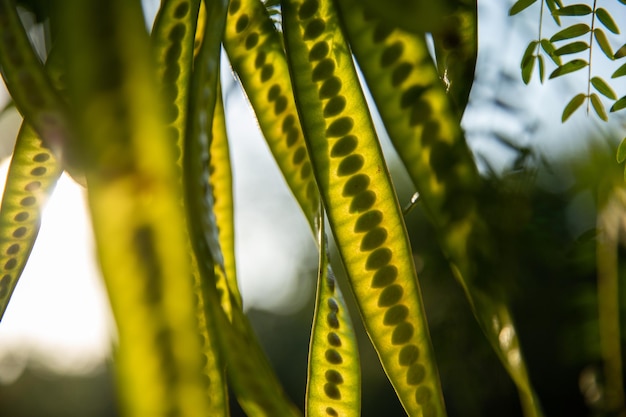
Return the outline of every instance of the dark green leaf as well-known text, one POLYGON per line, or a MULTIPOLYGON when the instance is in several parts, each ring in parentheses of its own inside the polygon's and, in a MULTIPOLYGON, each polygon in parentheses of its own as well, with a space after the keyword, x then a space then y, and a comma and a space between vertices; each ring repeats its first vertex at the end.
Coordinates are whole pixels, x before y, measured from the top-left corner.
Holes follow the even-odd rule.
POLYGON ((626 44, 625 44, 622 46, 615 52, 614 57, 616 59, 622 58, 622 57, 626 56, 626 44))
POLYGON ((618 147, 616 158, 617 158, 617 162, 620 163, 624 162, 625 159, 626 161, 626 137, 624 137, 618 147))
POLYGON ((509 15, 512 16, 519 13, 524 10, 537 1, 538 0, 518 0, 511 8, 509 11, 509 15))
POLYGON ((610 110, 611 112, 615 112, 623 109, 626 108, 626 96, 625 96, 621 98, 614 103, 610 110))
POLYGON ((534 67, 535 61, 537 57, 538 56, 532 55, 531 54, 530 59, 525 60, 525 62, 523 62, 522 69, 522 78, 524 83, 527 84, 529 83, 531 78, 534 67))
POLYGON ((622 65, 612 74, 612 78, 616 78, 621 77, 626 75, 626 63, 622 65))
POLYGON ((576 59, 568 62, 554 70, 549 77, 550 79, 570 73, 571 73, 586 67, 589 64, 584 60, 580 59, 576 59))
POLYGON ((616 100, 617 96, 611 87, 601 78, 596 76, 590 80, 591 83, 597 91, 608 98, 612 100, 616 100))
POLYGON ((570 101, 565 107, 562 116, 562 122, 564 122, 583 104, 586 98, 585 94, 581 93, 573 97, 570 101))
POLYGON ((574 4, 576 5, 571 5, 560 8, 554 11, 553 13, 559 16, 583 16, 588 15, 592 13, 591 7, 585 4, 574 4))
POLYGON ((544 66, 544 60, 542 55, 540 55, 536 58, 538 58, 538 62, 539 74, 541 83, 543 83, 545 79, 544 66))
POLYGON ((555 50, 554 54, 558 56, 575 53, 581 52, 589 49, 589 45, 586 42, 578 41, 563 46, 555 50))
POLYGON ((616 34, 619 34, 619 29, 618 27, 607 10, 603 8, 598 8, 596 11, 596 16, 598 19, 607 29, 616 34))
POLYGON ((590 97, 591 103, 597 115, 604 121, 608 121, 608 117, 605 109, 598 95, 594 93, 592 93, 590 97))
POLYGON ((554 1, 556 0, 546 0, 546 3, 555 22, 560 26, 561 22, 560 21, 560 17, 553 13, 561 7, 562 7, 560 0, 554 1))
POLYGON ((598 44, 603 52, 609 59, 614 60, 614 55, 611 47, 607 37, 603 30, 596 28, 594 31, 594 36, 598 44))
POLYGON ((587 24, 581 23, 566 28, 560 31, 553 35, 550 39, 551 42, 574 38, 589 33, 591 29, 587 24))
POLYGON ((541 41, 541 45, 542 49, 546 52, 556 65, 559 66, 561 65, 561 61, 560 57, 554 54, 555 48, 553 44, 547 39, 542 39, 541 41))

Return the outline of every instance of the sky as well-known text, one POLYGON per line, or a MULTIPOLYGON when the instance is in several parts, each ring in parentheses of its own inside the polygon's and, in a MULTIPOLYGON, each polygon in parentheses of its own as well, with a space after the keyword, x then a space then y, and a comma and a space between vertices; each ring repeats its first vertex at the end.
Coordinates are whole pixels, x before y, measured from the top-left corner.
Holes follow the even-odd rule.
MULTIPOLYGON (((46 208, 39 238, 0 327, 0 383, 7 383, 18 376, 29 358, 51 369, 70 373, 94 370, 110 355, 115 329, 95 260, 93 242, 82 188, 64 175, 46 208)), ((233 81, 226 63, 224 64, 227 116, 235 178, 237 256, 240 285, 246 307, 268 309, 285 314, 298 308, 313 290, 312 273, 316 265, 316 252, 306 224, 278 171, 260 134, 245 98, 237 88, 229 88, 233 81)), ((533 147, 548 156, 578 151, 586 134, 598 128, 597 120, 578 111, 566 125, 560 124, 560 112, 549 112, 544 109, 561 109, 586 81, 583 74, 551 81, 543 85, 538 82, 536 73, 529 86, 522 85, 519 67, 521 54, 536 32, 538 4, 514 19, 507 16, 511 1, 485 0, 479 2, 480 49, 476 81, 464 122, 470 145, 476 154, 484 156, 497 171, 511 166, 516 154, 495 140, 493 132, 510 137, 519 145, 533 147), (499 100, 519 110, 513 113, 493 104, 499 100)), ((19 119, 14 113, 0 118, 0 145, 10 139, 19 119)), ((604 127, 617 139, 616 129, 626 132, 624 117, 616 117, 611 127, 604 127)), ((8 160, 0 166, 0 179, 5 180, 8 160)), ((154 12, 154 1, 146 1, 146 10, 154 12)), ((598 74, 610 74, 609 69, 599 67, 598 74)), ((613 39, 615 45, 625 40, 622 35, 613 39)), ((615 11, 617 16, 626 12, 623 7, 615 11)), ((618 91, 626 91, 623 81, 618 91)))

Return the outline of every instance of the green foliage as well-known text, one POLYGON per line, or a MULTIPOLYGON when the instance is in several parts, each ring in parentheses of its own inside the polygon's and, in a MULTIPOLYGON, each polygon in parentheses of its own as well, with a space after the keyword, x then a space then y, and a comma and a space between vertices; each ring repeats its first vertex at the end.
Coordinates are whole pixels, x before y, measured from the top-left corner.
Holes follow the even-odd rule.
MULTIPOLYGON (((308 0, 163 0, 151 34, 146 32, 139 1, 61 2, 37 17, 50 25, 46 68, 37 59, 12 0, 0 0, 0 68, 15 105, 24 117, 0 210, 0 261, 4 269, 0 284, 0 315, 4 312, 35 240, 43 204, 64 168, 86 183, 99 261, 119 332, 116 363, 122 410, 129 416, 228 416, 230 390, 249 416, 296 416, 302 413, 286 395, 253 332, 237 287, 231 166, 219 75, 222 45, 256 115, 258 125, 315 238, 319 260, 317 297, 311 330, 305 411, 308 416, 359 415, 361 366, 352 319, 329 260, 325 219, 335 240, 361 320, 391 385, 409 416, 445 417, 446 406, 407 226, 353 59, 357 62, 386 129, 434 231, 430 245, 443 253, 448 271, 454 275, 487 342, 517 389, 525 417, 543 416, 529 373, 505 284, 512 271, 505 254, 513 252, 513 239, 502 238, 508 213, 486 179, 480 176, 460 123, 473 82, 477 51, 477 5, 475 1, 399 2, 308 0), (433 35, 434 57, 427 48, 426 31, 433 35), (407 18, 407 8, 421 19, 407 18)), ((610 60, 624 56, 624 46, 613 53, 604 29, 618 34, 618 26, 606 9, 548 0, 541 2, 557 23, 573 16, 591 16, 591 24, 576 23, 547 38, 541 34, 526 47, 521 65, 524 82, 529 83, 536 65, 542 82, 546 76, 546 55, 557 66, 550 79, 589 68, 588 91, 575 96, 563 111, 563 122, 586 102, 603 121, 609 118, 600 96, 613 101, 612 112, 626 106, 606 80, 591 74, 591 50, 596 44, 610 60), (589 51, 589 56, 562 63, 561 56, 589 51)), ((518 0, 509 11, 513 16, 532 7, 536 0, 518 0)), ((624 160, 624 144, 618 153, 618 161, 624 160)), ((624 65, 612 77, 624 76, 624 65)))

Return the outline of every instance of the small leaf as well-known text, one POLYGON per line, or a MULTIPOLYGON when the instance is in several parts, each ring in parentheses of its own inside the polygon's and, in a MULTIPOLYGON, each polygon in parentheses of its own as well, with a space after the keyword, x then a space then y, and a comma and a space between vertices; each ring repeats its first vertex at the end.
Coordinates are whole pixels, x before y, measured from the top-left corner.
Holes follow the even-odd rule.
POLYGON ((626 159, 626 137, 624 137, 621 142, 619 146, 618 146, 616 158, 618 163, 623 163, 626 159))
POLYGON ((522 78, 524 83, 527 84, 529 83, 532 76, 532 74, 534 67, 535 61, 537 57, 535 55, 531 55, 530 59, 529 59, 525 61, 522 67, 522 78))
POLYGON ((590 97, 591 103, 597 115, 604 121, 608 121, 608 117, 605 109, 598 95, 594 93, 592 93, 590 97))
POLYGON ((610 112, 615 112, 623 109, 626 108, 626 96, 625 96, 621 98, 614 103, 610 110, 610 112))
POLYGON ((617 97, 613 89, 601 78, 596 76, 590 80, 591 83, 598 92, 602 94, 608 98, 616 101, 617 97))
POLYGON ((560 57, 554 54, 555 48, 553 44, 547 39, 542 39, 540 43, 542 48, 549 56, 557 66, 561 66, 561 61, 560 57))
POLYGON ((620 33, 618 27, 607 10, 603 8, 598 8, 596 11, 596 16, 601 23, 610 31, 616 34, 620 33))
POLYGON ((544 60, 542 55, 540 55, 536 58, 538 58, 538 66, 539 70, 540 82, 543 83, 545 79, 544 66, 544 60))
POLYGON ((554 21, 560 26, 561 22, 560 21, 560 17, 554 14, 555 11, 562 7, 560 0, 546 0, 546 3, 550 11, 554 21))
POLYGON ((518 0, 511 8, 509 11, 509 16, 512 16, 517 14, 524 10, 537 1, 538 0, 518 0))
POLYGON ((552 72, 549 78, 551 79, 560 76, 577 71, 589 65, 585 60, 579 59, 575 59, 560 66, 552 72))
POLYGON ((589 33, 591 29, 587 24, 581 23, 566 28, 560 31, 553 35, 550 39, 551 42, 554 42, 562 40, 574 38, 589 33))
POLYGON ((589 45, 585 42, 581 41, 577 41, 572 43, 565 45, 555 50, 554 54, 558 56, 576 53, 584 51, 589 49, 589 45))
POLYGON ((616 78, 621 77, 626 75, 626 63, 622 65, 613 73, 611 78, 616 78))
POLYGON ((581 93, 573 97, 571 101, 565 106, 562 117, 562 122, 564 122, 583 104, 586 98, 586 94, 581 93))
POLYGON ((603 52, 609 59, 614 60, 614 55, 611 47, 607 37, 603 30, 596 28, 594 31, 594 36, 598 44, 603 52))
POLYGON ((626 44, 625 44, 622 46, 615 52, 614 57, 616 59, 622 58, 622 57, 626 56, 626 44))
POLYGON ((560 16, 583 16, 588 15, 592 13, 591 7, 585 4, 574 4, 576 5, 571 5, 560 8, 553 13, 560 16))

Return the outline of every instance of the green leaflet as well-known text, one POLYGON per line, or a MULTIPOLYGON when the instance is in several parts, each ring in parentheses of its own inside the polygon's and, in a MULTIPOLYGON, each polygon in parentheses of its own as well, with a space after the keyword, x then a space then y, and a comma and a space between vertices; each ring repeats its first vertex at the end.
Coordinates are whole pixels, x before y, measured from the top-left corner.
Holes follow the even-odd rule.
POLYGON ((424 37, 388 28, 385 23, 362 11, 356 1, 342 0, 340 4, 342 18, 349 37, 352 50, 364 75, 390 137, 420 195, 420 200, 436 228, 443 250, 450 258, 454 272, 466 292, 477 319, 488 339, 517 386, 528 417, 542 415, 528 378, 524 362, 519 349, 516 332, 505 301, 498 291, 485 290, 484 277, 496 274, 507 274, 505 270, 496 270, 497 260, 487 224, 478 204, 482 183, 463 137, 458 119, 442 86, 428 51, 424 37))
POLYGON ((318 225, 317 241, 320 255, 319 261, 316 303, 310 343, 306 402, 306 416, 311 417, 344 416, 360 416, 360 368, 357 343, 348 310, 329 264, 329 260, 323 215, 321 210, 317 221, 318 225))
POLYGON ((5 188, 0 209, 0 264, 3 270, 0 280, 0 318, 3 316, 13 291, 23 271, 38 234, 43 208, 62 172, 59 162, 51 151, 43 145, 38 136, 30 126, 24 123, 19 132, 10 165, 5 188))
MULTIPOLYGON (((287 53, 298 106, 315 174, 334 234, 367 330, 379 354, 382 364, 407 412, 412 415, 438 416, 445 415, 443 400, 412 258, 402 217, 348 50, 340 30, 340 24, 330 1, 282 1, 283 23, 287 53)), ((332 360, 342 360, 338 352, 332 360)))
POLYGON ((319 199, 299 120, 284 52, 280 38, 261 0, 232 0, 230 6, 224 38, 224 46, 232 66, 239 78, 257 117, 261 130, 276 161, 286 181, 304 213, 312 230, 315 229, 314 221, 319 205, 319 199))
POLYGON ((55 90, 39 59, 34 51, 20 20, 13 0, 0 0, 0 59, 0 69, 8 90, 19 111, 43 140, 47 147, 59 158, 68 140, 69 129, 65 104, 55 90))
POLYGON ((84 164, 88 186, 88 195, 99 260, 117 324, 119 339, 116 361, 122 408, 127 416, 165 416, 169 415, 206 416, 209 412, 194 298, 187 248, 175 151, 164 130, 163 114, 153 66, 153 58, 139 2, 122 0, 96 3, 77 0, 60 3, 59 16, 66 53, 68 87, 79 132, 72 147, 84 164))

